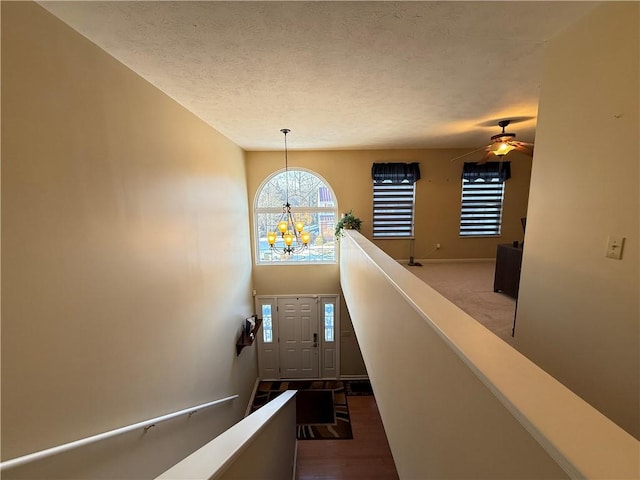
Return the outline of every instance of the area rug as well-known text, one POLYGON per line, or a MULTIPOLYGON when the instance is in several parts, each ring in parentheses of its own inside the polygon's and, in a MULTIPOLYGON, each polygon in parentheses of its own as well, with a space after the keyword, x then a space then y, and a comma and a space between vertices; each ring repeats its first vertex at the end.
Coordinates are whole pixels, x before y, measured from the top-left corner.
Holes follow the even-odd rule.
POLYGON ((316 381, 264 381, 259 383, 252 405, 251 412, 256 410, 287 390, 298 390, 296 397, 296 412, 297 436, 298 440, 345 439, 353 439, 345 388, 342 381, 318 380, 316 381))
POLYGON ((374 395, 372 387, 369 380, 347 380, 344 381, 346 393, 347 396, 369 396, 374 395))

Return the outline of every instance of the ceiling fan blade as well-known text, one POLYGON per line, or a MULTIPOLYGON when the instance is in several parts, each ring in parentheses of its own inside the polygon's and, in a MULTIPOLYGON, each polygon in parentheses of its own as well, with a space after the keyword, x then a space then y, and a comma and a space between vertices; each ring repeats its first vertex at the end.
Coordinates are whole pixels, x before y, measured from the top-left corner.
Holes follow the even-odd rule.
POLYGON ((454 158, 449 161, 451 162, 460 159, 477 152, 488 148, 491 146, 484 146, 477 149, 459 156, 454 158))
POLYGON ((517 142, 519 143, 514 144, 515 150, 529 156, 533 156, 533 144, 528 144, 521 142, 517 142))
POLYGON ((486 163, 494 154, 489 149, 477 163, 479 165, 486 163))

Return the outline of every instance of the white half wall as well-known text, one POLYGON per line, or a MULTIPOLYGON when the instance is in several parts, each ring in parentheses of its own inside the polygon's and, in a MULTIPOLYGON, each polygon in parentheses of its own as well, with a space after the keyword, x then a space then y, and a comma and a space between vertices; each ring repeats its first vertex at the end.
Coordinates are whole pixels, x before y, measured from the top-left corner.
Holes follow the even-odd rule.
POLYGON ((452 479, 469 478, 510 479, 577 478, 630 479, 639 477, 638 442, 631 436, 387 255, 357 232, 349 230, 341 241, 340 265, 342 287, 375 394, 399 476, 404 479, 452 479))

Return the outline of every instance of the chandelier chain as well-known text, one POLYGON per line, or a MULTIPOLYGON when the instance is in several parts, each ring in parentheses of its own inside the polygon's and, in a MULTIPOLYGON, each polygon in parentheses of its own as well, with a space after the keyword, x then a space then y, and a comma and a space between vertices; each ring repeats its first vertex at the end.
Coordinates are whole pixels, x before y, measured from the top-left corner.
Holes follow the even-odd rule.
POLYGON ((285 152, 285 184, 286 200, 286 204, 289 205, 289 186, 288 163, 288 154, 287 139, 287 135, 291 130, 285 128, 280 130, 284 134, 285 152))

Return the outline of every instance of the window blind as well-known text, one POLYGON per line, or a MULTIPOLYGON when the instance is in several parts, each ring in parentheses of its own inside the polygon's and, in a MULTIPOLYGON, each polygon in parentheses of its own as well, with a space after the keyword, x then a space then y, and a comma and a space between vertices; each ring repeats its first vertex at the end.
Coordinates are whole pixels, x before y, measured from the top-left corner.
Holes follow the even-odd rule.
POLYGON ((413 238, 414 199, 415 183, 401 183, 397 184, 389 183, 374 183, 373 188, 373 238, 413 238))
POLYGON ((460 236, 494 236, 500 234, 501 224, 502 208, 504 193, 504 183, 498 178, 494 178, 486 180, 477 180, 473 182, 463 178, 462 183, 462 201, 460 225, 460 236))

